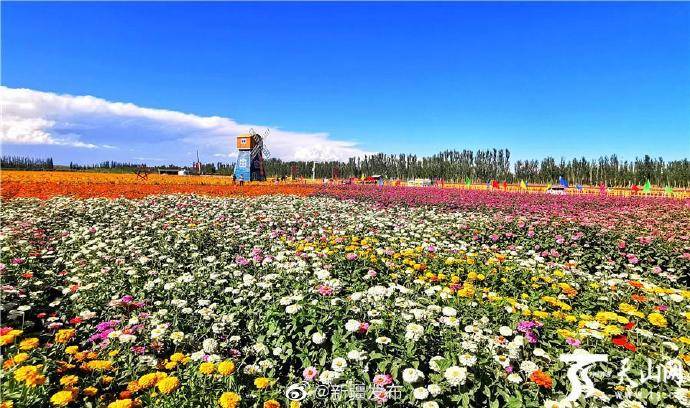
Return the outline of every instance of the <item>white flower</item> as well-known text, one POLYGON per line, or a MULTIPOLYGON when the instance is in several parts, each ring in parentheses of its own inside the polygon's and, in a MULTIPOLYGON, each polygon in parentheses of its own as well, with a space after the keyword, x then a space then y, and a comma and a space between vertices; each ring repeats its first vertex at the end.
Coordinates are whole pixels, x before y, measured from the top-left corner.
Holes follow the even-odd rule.
POLYGON ((423 400, 429 397, 429 391, 424 387, 419 387, 414 389, 413 394, 414 398, 418 400, 423 400))
POLYGON ((452 317, 457 315, 457 310, 451 307, 443 307, 442 312, 443 315, 445 316, 452 317))
POLYGON ((318 345, 318 344, 322 344, 325 340, 325 335, 319 332, 317 332, 312 335, 312 342, 318 345))
POLYGON ((435 371, 438 372, 441 370, 438 364, 439 361, 445 360, 445 358, 441 356, 435 356, 430 359, 429 364, 430 368, 435 371))
POLYGON ((198 351, 191 354, 190 357, 193 361, 199 361, 203 358, 206 353, 205 354, 203 350, 199 351, 198 351))
POLYGON ((506 326, 502 326, 499 328, 499 332, 502 336, 507 337, 512 335, 513 334, 513 330, 510 327, 506 326))
POLYGON ((464 384, 466 380, 467 376, 467 370, 465 367, 451 366, 445 370, 444 375, 445 378, 451 386, 456 386, 464 384))
POLYGON ((419 339, 423 335, 424 331, 424 327, 418 324, 414 323, 409 323, 406 327, 406 331, 405 338, 409 340, 415 341, 419 339))
POLYGON ((539 368, 537 364, 531 361, 527 360, 524 360, 520 365, 520 370, 524 372, 527 376, 531 375, 533 372, 538 370, 539 368))
POLYGON ((121 334, 120 336, 119 334, 118 340, 123 343, 131 343, 136 341, 136 336, 131 334, 121 334))
POLYGON ((343 358, 339 357, 334 359, 331 365, 331 367, 334 371, 339 372, 343 372, 347 366, 347 361, 343 358))
POLYGON ((439 385, 435 384, 431 384, 427 386, 427 388, 432 396, 437 396, 442 392, 442 388, 439 385))
POLYGON ((170 338, 171 340, 174 344, 178 344, 184 340, 184 333, 180 331, 175 331, 170 334, 170 338))
POLYGON ((164 327, 160 327, 160 326, 151 330, 151 334, 150 335, 151 339, 155 339, 159 338, 165 333, 166 329, 164 327))
POLYGON ((439 408, 439 404, 434 401, 427 401, 423 403, 422 402, 421 407, 424 408, 439 408))
POLYGON ((286 313, 291 314, 297 313, 302 307, 301 305, 297 304, 291 304, 293 305, 288 305, 285 309, 286 313))
POLYGON ((345 325, 345 329, 349 332, 355 332, 359 331, 360 326, 360 322, 359 322, 355 320, 351 319, 347 321, 345 325))
POLYGON ((351 350, 347 355, 348 359, 355 361, 362 361, 366 359, 366 352, 357 350, 351 350))
POLYGON ((381 336, 376 338, 376 343, 384 345, 390 344, 391 343, 391 339, 389 337, 381 336))
POLYGON ((464 354, 459 356, 459 362, 463 365, 468 367, 472 367, 476 363, 477 359, 475 356, 468 354, 464 354))
POLYGON ((687 388, 679 387, 673 392, 673 396, 681 405, 682 406, 689 406, 690 404, 690 392, 687 388))
POLYGON ((405 382, 410 383, 414 383, 424 378, 424 374, 421 371, 414 368, 406 368, 405 370, 404 368, 402 375, 404 383, 405 382))
POLYGON ((520 375, 516 373, 512 373, 507 376, 508 381, 509 381, 513 383, 521 383, 522 381, 522 379, 520 375))
POLYGON ((215 339, 209 338, 208 338, 204 340, 202 344, 202 348, 205 353, 210 354, 214 353, 217 349, 218 345, 218 343, 215 339))
POLYGON ((323 370, 319 376, 319 381, 324 384, 330 384, 336 379, 340 377, 340 374, 336 372, 328 370, 323 370))

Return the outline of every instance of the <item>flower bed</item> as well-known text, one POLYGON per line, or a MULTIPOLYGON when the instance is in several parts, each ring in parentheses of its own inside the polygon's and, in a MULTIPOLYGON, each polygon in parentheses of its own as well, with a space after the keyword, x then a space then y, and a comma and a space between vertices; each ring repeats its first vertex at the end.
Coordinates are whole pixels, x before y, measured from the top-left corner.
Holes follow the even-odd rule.
POLYGON ((573 390, 562 355, 607 354, 608 363, 598 362, 588 371, 596 390, 580 395, 586 405, 688 405, 687 381, 639 379, 648 366, 690 369, 690 308, 687 203, 676 201, 556 198, 543 196, 423 189, 330 188, 318 189, 319 198, 275 195, 248 198, 225 198, 182 195, 150 197, 138 200, 15 199, 2 202, 1 258, 3 301, 1 337, 3 403, 17 406, 200 407, 420 406, 425 408, 464 406, 556 406, 573 390))

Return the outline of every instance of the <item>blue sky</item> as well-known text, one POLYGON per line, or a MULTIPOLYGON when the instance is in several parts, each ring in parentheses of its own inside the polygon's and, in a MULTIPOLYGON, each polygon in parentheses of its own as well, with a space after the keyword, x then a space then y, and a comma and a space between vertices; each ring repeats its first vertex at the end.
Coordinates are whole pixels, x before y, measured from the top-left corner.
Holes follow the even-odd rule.
POLYGON ((342 158, 365 152, 412 153, 428 155, 447 148, 510 148, 513 158, 593 156, 615 153, 627 159, 647 153, 673 160, 690 156, 690 3, 80 3, 2 3, 2 98, 8 109, 2 137, 3 153, 54 157, 57 162, 90 162, 109 159, 187 164, 197 148, 205 161, 232 160, 235 133, 252 126, 274 130, 268 143, 276 157, 304 159, 342 158))

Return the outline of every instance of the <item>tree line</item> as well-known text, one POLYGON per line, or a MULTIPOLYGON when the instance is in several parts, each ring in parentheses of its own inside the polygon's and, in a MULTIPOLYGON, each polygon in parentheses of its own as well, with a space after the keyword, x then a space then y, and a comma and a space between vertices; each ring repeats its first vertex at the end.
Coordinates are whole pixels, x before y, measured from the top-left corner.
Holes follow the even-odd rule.
POLYGON ((41 170, 53 170, 54 167, 52 158, 43 159, 18 156, 11 156, 3 155, 0 159, 0 168, 7 169, 41 170))
MULTIPOLYGON (((311 161, 285 161, 273 158, 264 161, 267 178, 295 176, 309 178, 313 175, 317 178, 359 178, 374 175, 381 175, 390 179, 406 179, 424 178, 443 179, 447 181, 483 183, 495 180, 513 183, 522 181, 541 184, 558 182, 561 176, 571 184, 595 185, 603 183, 609 186, 629 186, 633 184, 643 184, 648 180, 655 185, 667 185, 675 187, 690 187, 690 161, 686 159, 669 161, 647 155, 630 160, 621 160, 615 155, 601 157, 597 159, 575 158, 568 161, 562 158, 558 161, 552 157, 536 160, 518 160, 511 166, 509 149, 490 149, 486 150, 446 150, 431 156, 422 157, 412 154, 386 154, 382 153, 351 158, 346 161, 315 162, 311 161)), ((134 172, 142 164, 107 161, 91 165, 54 166, 51 158, 41 159, 13 156, 2 156, 1 168, 10 169, 51 170, 61 169, 118 172, 134 172)), ((233 175, 234 163, 203 163, 201 168, 202 174, 233 175)), ((156 166, 150 168, 180 168, 172 165, 156 166)), ((194 167, 183 167, 194 172, 194 167)))
POLYGON ((331 177, 337 174, 340 178, 376 175, 397 179, 432 178, 458 182, 487 182, 492 180, 505 181, 512 183, 523 181, 536 184, 556 183, 562 176, 571 184, 597 185, 601 183, 611 186, 629 186, 633 184, 643 184, 648 180, 655 185, 669 185, 675 187, 690 187, 690 161, 686 159, 665 162, 662 158, 654 158, 648 155, 629 161, 620 161, 616 155, 604 156, 594 160, 583 158, 567 161, 563 158, 558 161, 552 157, 547 157, 541 160, 517 160, 511 168, 509 149, 474 150, 447 150, 428 157, 419 157, 413 154, 386 154, 380 153, 363 157, 351 158, 346 162, 333 161, 327 162, 284 161, 277 159, 266 160, 265 166, 268 177, 291 175, 294 168, 299 176, 311 177, 313 168, 316 178, 331 177))

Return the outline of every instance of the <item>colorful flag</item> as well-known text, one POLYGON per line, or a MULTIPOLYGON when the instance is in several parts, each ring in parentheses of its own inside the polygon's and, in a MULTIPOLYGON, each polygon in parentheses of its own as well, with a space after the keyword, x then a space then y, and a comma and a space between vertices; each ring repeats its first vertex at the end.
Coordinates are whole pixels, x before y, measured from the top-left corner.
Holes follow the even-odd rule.
POLYGON ((647 180, 643 188, 643 192, 646 193, 650 193, 651 191, 651 184, 649 180, 647 180))
POLYGON ((466 177, 465 184, 468 187, 472 186, 471 185, 471 179, 468 177, 466 177))
POLYGON ((521 180, 520 184, 520 188, 525 189, 527 189, 527 186, 524 180, 521 180))
POLYGON ((564 177, 560 176, 559 179, 559 185, 560 183, 563 187, 567 188, 569 187, 569 183, 568 182, 564 177))
POLYGON ((605 183, 600 183, 599 188, 600 195, 605 195, 607 191, 607 188, 605 183))
POLYGON ((493 180, 492 182, 492 186, 494 189, 498 189, 500 187, 498 182, 497 180, 493 180))
POLYGON ((667 185, 665 188, 665 194, 669 196, 671 196, 673 194, 673 190, 671 186, 667 185))
POLYGON ((546 188, 547 192, 551 187, 551 183, 547 183, 546 188))

